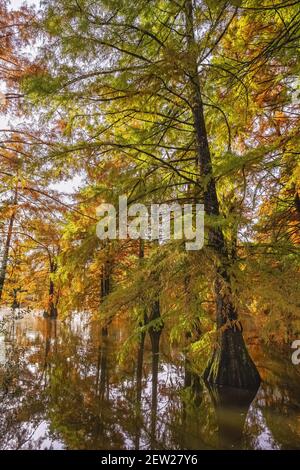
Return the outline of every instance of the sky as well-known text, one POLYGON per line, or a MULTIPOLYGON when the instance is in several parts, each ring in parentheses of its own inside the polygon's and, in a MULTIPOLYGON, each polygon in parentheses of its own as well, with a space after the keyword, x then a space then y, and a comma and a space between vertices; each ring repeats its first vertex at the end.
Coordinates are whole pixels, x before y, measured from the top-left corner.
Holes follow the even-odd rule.
POLYGON ((18 8, 25 3, 26 3, 30 5, 36 5, 38 6, 40 2, 39 0, 29 0, 26 2, 23 0, 9 0, 10 5, 12 9, 16 9, 18 8))
MULTIPOLYGON (((26 1, 22 0, 7 0, 8 5, 12 10, 17 9, 21 6, 26 3, 33 6, 39 6, 40 2, 40 0, 30 0, 26 1)), ((0 114, 0 129, 7 128, 9 124, 14 125, 18 124, 18 123, 14 117, 13 120, 10 116, 10 119, 8 116, 4 116, 0 114)), ((0 82, 0 93, 4 92, 5 88, 4 84, 0 82)), ((1 100, 1 96, 0 94, 0 98, 1 100)))
MULTIPOLYGON (((51 188, 64 193, 71 194, 82 184, 82 179, 79 175, 67 181, 62 182, 51 185, 51 188)), ((0 114, 0 129, 16 128, 17 126, 22 124, 22 121, 14 116, 10 115, 4 116, 0 114)), ((32 6, 39 6, 41 0, 29 0, 26 2, 23 0, 8 0, 11 9, 17 9, 21 6, 26 3, 32 6)), ((0 93, 5 91, 4 84, 0 83, 0 93)))

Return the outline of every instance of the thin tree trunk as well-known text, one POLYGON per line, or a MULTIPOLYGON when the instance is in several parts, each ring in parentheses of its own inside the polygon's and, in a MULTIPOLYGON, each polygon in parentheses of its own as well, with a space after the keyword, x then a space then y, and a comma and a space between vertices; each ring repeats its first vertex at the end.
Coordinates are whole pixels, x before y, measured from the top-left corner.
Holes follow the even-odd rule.
MULTIPOLYGON (((111 271, 110 262, 106 260, 102 267, 102 271, 100 287, 100 295, 101 303, 105 298, 105 297, 109 295, 111 286, 111 271)), ((108 333, 108 327, 111 320, 107 320, 104 325, 102 329, 102 335, 107 337, 108 333)))
MULTIPOLYGON (((242 334, 242 329, 233 302, 228 268, 229 264, 229 258, 224 237, 221 228, 209 227, 208 232, 208 242, 217 256, 218 260, 214 290, 216 302, 216 310, 218 334, 218 344, 204 373, 204 378, 211 383, 241 388, 257 388, 260 382, 260 376, 246 348, 242 334)), ((203 182, 204 212, 210 217, 218 217, 220 213, 215 181, 212 170, 212 163, 205 121, 197 63, 194 31, 193 10, 192 0, 186 0, 185 7, 187 40, 188 44, 188 53, 194 66, 190 73, 190 81, 192 97, 192 103, 197 150, 197 154, 200 176, 203 182)))
POLYGON ((13 206, 13 210, 9 221, 8 230, 5 243, 4 248, 3 256, 0 271, 0 302, 2 298, 3 289, 6 277, 9 254, 10 249, 14 223, 16 215, 16 208, 18 197, 18 188, 16 187, 14 195, 13 206))
POLYGON ((50 318, 56 318, 57 316, 57 309, 54 301, 55 289, 54 283, 51 278, 50 280, 49 287, 49 299, 48 310, 48 314, 50 318))
POLYGON ((141 407, 142 391, 143 367, 144 355, 145 340, 146 334, 144 330, 140 334, 138 349, 137 356, 136 379, 136 397, 135 420, 135 425, 136 429, 135 438, 135 448, 137 451, 140 447, 140 443, 142 420, 142 411, 141 407))
MULTIPOLYGON (((151 341, 152 359, 152 384, 151 407, 151 429, 150 433, 151 437, 151 449, 155 449, 157 444, 156 437, 157 418, 158 390, 158 380, 159 362, 159 358, 160 338, 162 330, 161 329, 157 330, 150 328, 149 332, 151 341)), ((159 310, 159 301, 155 302, 153 309, 156 311, 157 319, 160 315, 159 310)))
POLYGON ((57 270, 57 266, 55 262, 51 261, 50 266, 50 276, 49 287, 48 308, 47 315, 51 318, 57 318, 57 302, 55 302, 55 285, 53 280, 51 277, 56 271, 57 270))
MULTIPOLYGON (((136 379, 136 397, 135 424, 136 428, 135 441, 135 449, 139 451, 140 445, 141 432, 142 420, 142 411, 141 407, 142 391, 143 366, 144 358, 144 351, 145 345, 146 331, 142 330, 139 335, 139 339, 137 356, 136 379)), ((138 254, 140 262, 144 259, 144 240, 140 239, 138 247, 138 254)), ((148 322, 148 317, 145 308, 143 316, 143 319, 140 320, 139 325, 142 328, 146 326, 148 322)))

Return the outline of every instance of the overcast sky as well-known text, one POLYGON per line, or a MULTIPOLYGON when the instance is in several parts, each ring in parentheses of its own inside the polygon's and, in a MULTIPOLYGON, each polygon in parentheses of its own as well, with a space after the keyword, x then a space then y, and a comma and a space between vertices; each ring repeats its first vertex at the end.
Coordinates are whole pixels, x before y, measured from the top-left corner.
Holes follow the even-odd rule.
MULTIPOLYGON (((56 184, 51 185, 52 188, 61 191, 65 193, 71 193, 78 188, 82 182, 81 176, 77 175, 75 177, 68 181, 56 184)), ((0 129, 5 129, 18 126, 18 124, 21 125, 21 122, 13 116, 11 115, 4 116, 0 114, 0 129)), ((18 9, 22 5, 26 3, 32 6, 39 6, 41 0, 29 0, 26 2, 23 0, 8 0, 11 9, 18 9)), ((0 83, 0 92, 5 90, 4 85, 0 83)))
POLYGON ((26 2, 23 0, 9 0, 10 5, 12 9, 16 9, 18 8, 25 3, 29 4, 30 5, 39 5, 40 1, 38 0, 30 0, 26 2))

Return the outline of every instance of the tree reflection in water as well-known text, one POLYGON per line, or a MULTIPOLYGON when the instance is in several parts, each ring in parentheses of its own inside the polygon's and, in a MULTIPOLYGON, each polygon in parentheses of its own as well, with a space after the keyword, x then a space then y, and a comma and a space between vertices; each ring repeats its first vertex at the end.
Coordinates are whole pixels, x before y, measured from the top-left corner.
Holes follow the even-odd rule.
POLYGON ((299 374, 287 357, 274 360, 270 355, 261 354, 260 362, 264 382, 256 395, 218 388, 206 387, 192 369, 188 360, 168 344, 167 337, 162 330, 147 334, 143 333, 122 364, 118 360, 120 349, 129 333, 125 324, 111 324, 105 333, 100 324, 84 314, 75 316, 69 321, 44 319, 32 314, 18 320, 10 320, 1 334, 0 369, 0 449, 58 448, 81 449, 145 449, 149 448, 162 449, 273 448, 300 448, 300 396, 299 374))
POLYGON ((218 447, 222 449, 239 448, 243 447, 242 441, 245 422, 250 406, 256 395, 257 390, 251 390, 251 391, 232 388, 228 387, 214 386, 207 384, 208 389, 212 402, 214 406, 217 420, 218 430, 218 447))

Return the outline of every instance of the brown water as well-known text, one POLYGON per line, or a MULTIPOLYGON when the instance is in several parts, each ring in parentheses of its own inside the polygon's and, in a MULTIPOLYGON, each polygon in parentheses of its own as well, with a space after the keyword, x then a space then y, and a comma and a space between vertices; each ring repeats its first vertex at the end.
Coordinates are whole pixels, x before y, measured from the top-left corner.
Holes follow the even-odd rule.
POLYGON ((183 355, 169 346, 166 335, 161 337, 159 354, 155 353, 147 337, 143 348, 132 345, 127 349, 121 365, 119 360, 120 346, 126 342, 129 333, 125 325, 116 324, 111 328, 107 337, 101 335, 101 326, 87 315, 77 314, 69 321, 62 322, 44 319, 32 314, 26 314, 22 319, 6 321, 0 334, 0 449, 227 449, 300 449, 300 367, 292 364, 289 352, 276 359, 268 353, 256 350, 256 360, 264 380, 256 396, 225 389, 209 389, 194 375, 190 373, 183 355))

